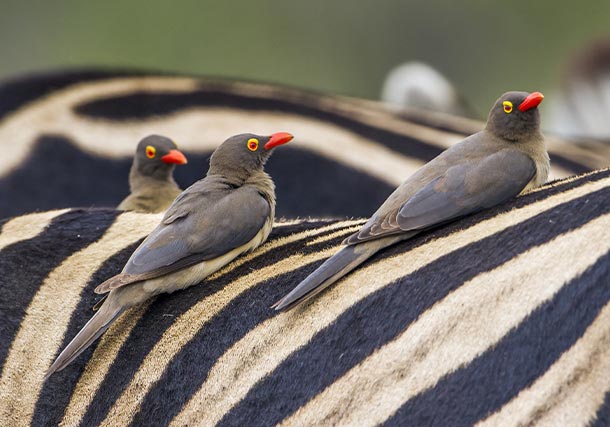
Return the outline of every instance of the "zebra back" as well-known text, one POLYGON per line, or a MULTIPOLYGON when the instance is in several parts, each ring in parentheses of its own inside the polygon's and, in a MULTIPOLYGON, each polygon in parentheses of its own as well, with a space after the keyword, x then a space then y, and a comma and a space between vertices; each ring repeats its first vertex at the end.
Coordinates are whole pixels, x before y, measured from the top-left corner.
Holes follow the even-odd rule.
MULTIPOLYGON (((279 217, 328 217, 369 216, 406 177, 450 145, 481 129, 481 122, 439 114, 410 111, 395 111, 375 102, 345 97, 324 95, 287 87, 195 77, 143 73, 82 70, 24 76, 0 85, 0 141, 3 149, 0 164, 0 218, 35 211, 81 206, 116 206, 128 193, 127 175, 137 141, 149 133, 160 133, 172 137, 189 156, 189 165, 176 169, 177 182, 184 188, 203 176, 207 168, 207 158, 214 148, 228 136, 246 131, 265 134, 277 131, 289 131, 297 137, 292 143, 274 155, 267 167, 277 184, 279 217)), ((592 141, 573 144, 548 136, 553 179, 610 166, 610 144, 592 141)))
POLYGON ((443 226, 383 251, 313 301, 296 310, 278 313, 268 307, 338 249, 340 241, 364 221, 296 220, 277 224, 266 244, 235 261, 199 285, 158 299, 125 313, 92 348, 68 368, 42 383, 43 374, 57 353, 85 323, 97 298, 91 290, 102 280, 119 272, 132 250, 160 219, 158 215, 75 209, 36 213, 4 221, 0 233, 0 368, 0 418, 11 425, 277 425, 467 425, 496 426, 519 425, 607 425, 610 420, 610 242, 610 170, 603 170, 552 183, 497 207, 443 226))

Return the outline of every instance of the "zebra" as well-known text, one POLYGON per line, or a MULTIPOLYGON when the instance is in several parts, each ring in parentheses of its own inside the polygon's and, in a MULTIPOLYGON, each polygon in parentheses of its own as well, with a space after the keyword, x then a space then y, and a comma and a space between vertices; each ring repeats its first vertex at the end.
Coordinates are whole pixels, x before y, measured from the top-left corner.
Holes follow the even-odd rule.
POLYGON ((608 425, 610 417, 610 169, 606 169, 554 182, 502 205, 439 228, 385 250, 309 304, 279 315, 268 307, 327 258, 364 220, 279 220, 266 244, 222 269, 203 284, 159 299, 124 314, 99 342, 72 365, 43 384, 44 373, 61 348, 88 319, 96 298, 92 290, 101 280, 119 271, 131 252, 161 217, 156 214, 123 213, 107 209, 67 209, 35 213, 4 220, 0 232, 2 336, 0 342, 0 417, 6 425, 377 425, 608 425))
POLYGON ((0 229, 0 420, 7 425, 172 425, 513 425, 609 425, 610 419, 609 345, 610 326, 610 173, 606 145, 595 142, 576 146, 551 137, 549 143, 556 178, 567 176, 498 206, 428 232, 383 251, 313 301, 280 315, 268 307, 336 251, 342 239, 360 227, 378 202, 370 194, 388 192, 413 169, 446 146, 483 126, 480 122, 415 111, 392 112, 370 101, 327 96, 277 86, 146 74, 81 72, 29 77, 1 87, 0 137, 10 155, 0 160, 0 192, 15 199, 3 209, 0 229), (57 353, 86 322, 97 300, 92 288, 119 271, 135 247, 160 219, 159 215, 115 211, 107 207, 127 189, 117 181, 96 187, 89 200, 81 193, 63 194, 34 176, 54 166, 43 161, 62 151, 87 168, 71 167, 71 179, 94 187, 99 164, 108 173, 128 164, 135 134, 143 130, 165 132, 205 158, 220 134, 254 121, 272 127, 280 120, 290 121, 290 130, 302 128, 302 146, 287 171, 276 173, 280 200, 286 207, 265 245, 231 263, 198 286, 157 299, 125 313, 83 357, 45 383, 41 378, 57 353), (335 193, 339 183, 328 178, 333 168, 342 168, 347 196, 359 194, 354 205, 331 204, 325 211, 314 198, 308 207, 289 195, 300 187, 279 187, 286 182, 298 185, 295 170, 305 174, 306 154, 311 152, 313 197, 318 191, 335 193), (49 196, 36 207, 19 198, 25 189, 49 196))
MULTIPOLYGON (((23 76, 0 85, 0 140, 4 149, 0 161, 0 201, 0 218, 34 211, 80 206, 115 206, 128 194, 127 177, 135 142, 152 132, 171 136, 188 154, 190 165, 175 172, 177 181, 184 188, 204 175, 209 153, 229 135, 250 131, 265 134, 280 128, 290 130, 296 137, 292 146, 277 155, 269 165, 270 175, 277 177, 278 215, 289 217, 303 216, 330 217, 369 216, 406 177, 450 145, 481 129, 484 124, 478 121, 415 110, 395 111, 373 101, 320 94, 281 86, 183 76, 112 71, 79 70, 23 76)), ((596 140, 577 145, 549 136, 548 141, 552 164, 551 177, 559 178, 610 166, 610 145, 596 140)))

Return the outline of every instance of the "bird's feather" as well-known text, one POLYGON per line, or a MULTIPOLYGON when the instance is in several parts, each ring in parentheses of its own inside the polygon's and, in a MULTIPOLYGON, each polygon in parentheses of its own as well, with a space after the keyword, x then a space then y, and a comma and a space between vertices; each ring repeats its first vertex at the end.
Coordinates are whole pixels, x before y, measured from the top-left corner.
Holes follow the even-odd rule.
POLYGON ((165 275, 201 262, 215 258, 247 243, 258 233, 269 216, 270 206, 266 199, 253 187, 246 185, 237 189, 227 188, 201 193, 196 201, 190 196, 177 199, 166 217, 179 216, 167 224, 165 220, 155 228, 130 257, 121 274, 107 280, 95 289, 95 293, 104 293, 132 283, 165 275))
POLYGON ((433 179, 402 204, 382 216, 374 217, 361 230, 346 239, 345 244, 353 244, 408 231, 425 229, 468 214, 493 206, 519 194, 536 174, 536 166, 532 159, 519 151, 505 149, 482 158, 467 162, 463 162, 449 168, 441 175, 433 179))
POLYGON ((271 306, 277 310, 290 309, 318 294, 333 283, 337 281, 369 258, 379 250, 406 237, 404 236, 396 236, 358 245, 348 246, 343 248, 325 262, 304 280, 288 294, 271 306))
POLYGON ((45 379, 54 373, 63 369, 69 364, 85 350, 100 336, 105 332, 110 325, 126 308, 119 305, 111 303, 107 300, 89 321, 85 325, 60 354, 49 368, 46 374, 45 379))
POLYGON ((523 153, 513 150, 503 150, 471 164, 465 163, 450 168, 440 177, 426 185, 404 204, 400 209, 397 215, 397 222, 401 230, 413 230, 426 228, 489 207, 494 206, 519 194, 527 185, 533 177, 536 171, 534 161, 523 153))

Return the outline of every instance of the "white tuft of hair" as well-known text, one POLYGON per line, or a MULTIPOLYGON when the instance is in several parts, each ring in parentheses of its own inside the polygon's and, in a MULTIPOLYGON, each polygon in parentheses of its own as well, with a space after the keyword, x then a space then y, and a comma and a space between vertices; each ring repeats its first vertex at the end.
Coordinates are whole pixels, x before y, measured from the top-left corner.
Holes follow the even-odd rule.
POLYGON ((463 105, 456 90, 449 80, 434 68, 422 62, 407 62, 396 67, 389 72, 383 85, 381 96, 381 100, 386 103, 402 107, 421 109, 449 114, 466 115, 468 108, 463 105))

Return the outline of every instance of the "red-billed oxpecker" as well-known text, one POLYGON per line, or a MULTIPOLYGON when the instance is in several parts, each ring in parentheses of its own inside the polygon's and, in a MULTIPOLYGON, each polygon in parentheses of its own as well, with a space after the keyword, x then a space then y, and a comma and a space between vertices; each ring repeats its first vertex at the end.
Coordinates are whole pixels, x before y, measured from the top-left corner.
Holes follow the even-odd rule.
POLYGON ((504 94, 496 101, 489 114, 486 127, 481 131, 452 146, 419 169, 395 190, 358 232, 343 241, 346 246, 326 261, 288 294, 273 306, 278 310, 293 307, 315 295, 351 271, 381 249, 410 238, 423 231, 455 219, 499 204, 531 188, 543 184, 547 180, 550 164, 543 137, 540 131, 540 119, 538 106, 544 97, 541 93, 509 92, 504 94))
POLYGON ((231 137, 220 145, 211 156, 208 174, 180 194, 166 212, 160 224, 151 232, 130 257, 121 273, 105 281, 96 288, 94 292, 108 295, 97 312, 59 355, 47 372, 47 377, 55 372, 63 369, 99 337, 121 313, 131 306, 141 303, 160 293, 170 293, 199 283, 205 278, 245 252, 253 250, 266 240, 272 228, 275 210, 275 186, 270 176, 264 170, 264 165, 275 147, 289 142, 294 136, 283 132, 267 136, 244 134, 231 137))
POLYGON ((130 172, 129 177, 130 194, 118 205, 118 209, 123 210, 154 213, 165 211, 182 191, 173 179, 174 166, 187 164, 187 158, 177 149, 177 145, 170 139, 159 135, 151 135, 142 139, 138 144, 130 172))

